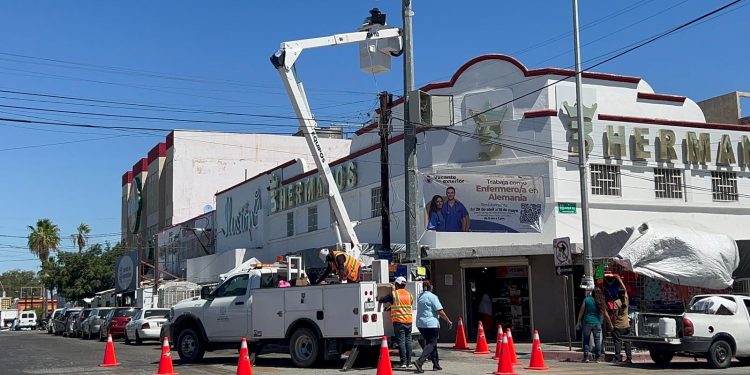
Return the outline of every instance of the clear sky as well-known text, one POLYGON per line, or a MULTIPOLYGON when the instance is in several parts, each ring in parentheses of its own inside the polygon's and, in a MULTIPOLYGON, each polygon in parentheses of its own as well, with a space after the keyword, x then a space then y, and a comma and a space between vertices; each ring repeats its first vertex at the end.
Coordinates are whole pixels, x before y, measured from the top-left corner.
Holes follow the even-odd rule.
MULTIPOLYGON (((292 133, 297 124, 292 120, 184 112, 189 110, 282 115, 292 115, 288 99, 268 58, 283 41, 354 31, 375 6, 387 14, 390 25, 401 26, 400 0, 254 1, 138 1, 116 2, 90 1, 5 1, 0 1, 0 91, 0 117, 80 124, 292 133), (126 118, 122 115, 243 123, 225 124, 126 118), (91 100, 136 103, 139 107, 91 100), (82 98, 78 100, 41 96, 37 94, 82 98), (146 111, 142 105, 161 106, 146 111)), ((47 216, 61 227, 64 251, 73 249, 68 237, 82 221, 90 225, 97 241, 118 239, 122 174, 163 138, 167 132, 102 130, 0 121, 0 151, 5 179, 0 186, 3 213, 0 217, 0 272, 15 268, 38 270, 39 263, 25 250, 27 226, 47 216)), ((528 67, 573 67, 570 1, 531 0, 517 1, 482 1, 414 0, 415 77, 418 85, 448 79, 460 65, 475 56, 498 52, 516 57, 528 67)), ((747 46, 748 1, 743 1, 720 16, 675 34, 595 69, 599 71, 643 77, 659 93, 683 95, 698 101, 732 91, 750 91, 750 50, 747 46)), ((401 92, 401 58, 393 59, 394 71, 375 77, 359 72, 356 46, 306 51, 298 62, 298 71, 304 81, 316 116, 355 126, 367 119, 375 104, 377 91, 401 92)), ((580 0, 584 68, 589 60, 672 28, 730 1, 689 0, 607 1, 580 0)), ((750 103, 745 103, 745 115, 750 115, 750 103)))

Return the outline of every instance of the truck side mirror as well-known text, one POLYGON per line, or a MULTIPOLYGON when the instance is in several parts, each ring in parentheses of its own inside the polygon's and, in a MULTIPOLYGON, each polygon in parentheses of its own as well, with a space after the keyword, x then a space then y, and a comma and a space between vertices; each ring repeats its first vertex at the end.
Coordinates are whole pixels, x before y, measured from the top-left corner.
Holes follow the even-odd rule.
POLYGON ((205 286, 201 288, 201 296, 200 294, 201 299, 208 300, 213 300, 215 296, 211 295, 211 287, 209 286, 205 286))

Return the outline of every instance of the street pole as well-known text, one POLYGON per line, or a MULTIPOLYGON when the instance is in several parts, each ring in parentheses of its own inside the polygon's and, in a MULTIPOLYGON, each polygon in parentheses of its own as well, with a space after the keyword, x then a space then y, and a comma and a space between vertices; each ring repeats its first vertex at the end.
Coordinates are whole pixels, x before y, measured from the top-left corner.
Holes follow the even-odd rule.
POLYGON ((416 208, 417 204, 416 189, 416 128, 410 117, 408 94, 414 90, 413 46, 412 41, 412 15, 411 0, 402 0, 403 24, 403 55, 404 73, 403 91, 404 141, 404 157, 405 167, 404 171, 405 205, 406 246, 407 262, 414 262, 417 266, 421 266, 420 252, 417 241, 417 223, 416 208))
POLYGON ((381 241, 384 251, 391 252, 390 224, 389 177, 389 151, 388 140, 389 134, 390 112, 392 101, 392 96, 387 92, 381 92, 379 95, 380 107, 379 126, 380 146, 381 144, 380 157, 381 187, 381 241))
POLYGON ((159 279, 159 247, 156 235, 153 236, 154 246, 154 275, 152 296, 151 307, 156 308, 157 306, 158 283, 159 279))
POLYGON ((587 161, 585 138, 585 132, 582 97, 582 73, 580 53, 578 6, 578 0, 573 0, 574 43, 575 61, 576 98, 577 104, 576 114, 577 120, 579 169, 580 179, 581 208, 583 243, 584 265, 584 276, 581 282, 581 288, 589 290, 593 289, 594 285, 593 272, 593 261, 590 236, 588 189, 589 167, 587 161))

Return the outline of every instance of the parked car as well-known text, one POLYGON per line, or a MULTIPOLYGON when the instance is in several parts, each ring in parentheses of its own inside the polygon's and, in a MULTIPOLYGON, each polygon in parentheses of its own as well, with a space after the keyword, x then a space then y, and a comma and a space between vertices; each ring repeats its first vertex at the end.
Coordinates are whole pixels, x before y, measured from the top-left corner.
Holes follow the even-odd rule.
POLYGON ((65 333, 68 319, 72 313, 80 311, 80 308, 63 308, 61 314, 57 317, 59 318, 54 320, 54 333, 57 335, 62 335, 65 333))
POLYGON ((35 311, 24 311, 19 314, 18 323, 15 327, 16 330, 19 330, 23 328, 28 328, 32 329, 36 328, 37 323, 37 319, 35 311))
POLYGON ((140 345, 143 340, 159 340, 161 328, 162 324, 167 321, 170 310, 162 308, 148 308, 137 312, 130 322, 126 323, 124 338, 126 344, 129 344, 131 340, 134 340, 136 345, 140 345))
POLYGON ((95 334, 98 337, 101 326, 108 314, 112 308, 108 307, 100 307, 98 308, 93 308, 91 312, 88 317, 82 321, 81 326, 81 339, 90 339, 94 337, 95 334))
POLYGON ((82 336, 81 325, 82 321, 84 321, 90 314, 92 310, 91 308, 84 308, 79 314, 77 318, 74 320, 73 324, 72 337, 80 337, 82 336))
POLYGON ((125 326, 140 309, 136 307, 115 307, 110 311, 100 329, 99 338, 100 341, 104 341, 107 337, 108 333, 112 335, 113 339, 124 336, 125 326))
POLYGON ((66 318, 65 323, 65 329, 63 333, 63 336, 68 337, 73 337, 74 324, 81 311, 82 310, 78 310, 76 311, 72 311, 70 315, 66 318))
POLYGON ((54 322, 59 319, 59 318, 62 314, 63 310, 62 308, 58 308, 53 311, 47 325, 49 335, 50 334, 56 333, 54 329, 55 325, 54 322))

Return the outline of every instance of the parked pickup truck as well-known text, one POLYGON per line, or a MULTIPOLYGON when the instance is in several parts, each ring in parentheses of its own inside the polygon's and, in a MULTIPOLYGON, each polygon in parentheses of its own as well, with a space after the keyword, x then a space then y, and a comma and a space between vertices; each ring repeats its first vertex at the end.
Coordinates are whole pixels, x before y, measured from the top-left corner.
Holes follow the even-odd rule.
MULTIPOLYGON (((345 351, 356 348, 355 353, 363 349, 365 354, 376 358, 382 336, 391 333, 390 312, 384 312, 384 306, 377 301, 378 297, 390 292, 390 285, 367 281, 356 283, 278 287, 279 280, 290 281, 292 285, 303 268, 281 267, 270 265, 260 266, 231 275, 213 291, 202 290, 201 296, 184 300, 172 307, 168 329, 181 361, 187 363, 199 361, 207 350, 237 348, 243 337, 248 339, 252 362, 265 345, 272 344, 276 347, 288 346, 292 361, 297 367, 310 367, 322 360, 338 360, 345 351)), ((407 283, 407 288, 416 295, 421 289, 421 282, 407 283)), ((289 257, 289 264, 301 264, 301 258, 289 257)), ((356 354, 348 360, 354 361, 356 354)))
POLYGON ((640 313, 637 317, 635 335, 623 338, 635 346, 649 350, 652 360, 659 365, 667 365, 675 354, 705 357, 711 368, 726 368, 730 366, 733 356, 743 363, 750 364, 750 297, 718 294, 716 295, 698 295, 691 300, 685 313, 677 315, 640 313))

